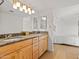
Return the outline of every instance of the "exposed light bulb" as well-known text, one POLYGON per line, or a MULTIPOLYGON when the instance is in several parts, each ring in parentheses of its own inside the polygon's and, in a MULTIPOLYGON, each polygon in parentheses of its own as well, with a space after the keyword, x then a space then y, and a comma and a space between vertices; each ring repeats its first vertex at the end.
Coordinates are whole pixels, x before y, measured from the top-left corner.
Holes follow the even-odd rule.
POLYGON ((20 2, 16 2, 16 6, 19 7, 20 7, 20 2))
POLYGON ((26 8, 25 11, 26 14, 28 12, 26 8))
POLYGON ((29 11, 29 15, 33 14, 31 13, 33 12, 29 11))
POLYGON ((33 15, 35 12, 33 9, 32 11, 33 15))
POLYGON ((23 11, 23 8, 21 7, 18 9, 21 11, 23 11))
POLYGON ((46 20, 46 17, 44 16, 43 15, 42 20, 46 20))
POLYGON ((14 3, 13 5, 13 8, 16 9, 17 9, 17 7, 14 3))
POLYGON ((31 11, 31 8, 28 8, 28 11, 31 11))
POLYGON ((25 10, 26 9, 26 5, 23 5, 23 9, 25 10))

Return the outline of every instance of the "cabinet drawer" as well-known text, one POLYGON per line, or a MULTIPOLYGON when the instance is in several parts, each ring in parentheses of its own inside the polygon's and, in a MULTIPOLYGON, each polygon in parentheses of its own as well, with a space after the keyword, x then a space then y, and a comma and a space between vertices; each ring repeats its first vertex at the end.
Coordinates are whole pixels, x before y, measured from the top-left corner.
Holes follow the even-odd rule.
POLYGON ((33 47, 38 46, 38 43, 34 43, 36 44, 33 44, 33 47))
POLYGON ((33 53, 33 59, 38 59, 38 51, 34 52, 36 53, 33 53))
POLYGON ((33 46, 33 52, 34 54, 37 50, 38 52, 38 46, 39 45, 35 44, 33 46))
POLYGON ((37 42, 38 42, 38 37, 34 38, 33 39, 33 44, 37 42))
POLYGON ((47 38, 48 40, 48 35, 43 35, 45 36, 41 36, 40 35, 39 40, 43 40, 41 39, 45 40, 47 38))

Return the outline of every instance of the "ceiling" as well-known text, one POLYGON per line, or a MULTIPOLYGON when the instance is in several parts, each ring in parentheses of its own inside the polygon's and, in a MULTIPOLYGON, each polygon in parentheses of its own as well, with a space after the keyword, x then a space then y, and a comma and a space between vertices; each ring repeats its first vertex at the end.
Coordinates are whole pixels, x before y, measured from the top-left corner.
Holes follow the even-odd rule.
MULTIPOLYGON (((20 0, 24 3, 29 4, 30 3, 34 9, 40 12, 42 11, 46 11, 49 12, 49 11, 53 12, 53 10, 59 10, 60 9, 69 7, 79 4, 79 0, 20 0)), ((9 11, 10 10, 16 11, 18 10, 14 10, 12 7, 11 3, 7 1, 12 1, 10 0, 5 0, 5 2, 2 6, 2 10, 4 10, 5 12, 5 10, 9 11)), ((1 5, 0 8, 1 10, 1 5)), ((68 11, 68 10, 67 9, 67 11, 68 11)))
MULTIPOLYGON (((25 1, 29 3, 37 9, 40 10, 53 9, 57 9, 67 7, 77 4, 79 4, 79 0, 25 0, 24 3, 25 1)), ((22 1, 23 0, 21 0, 21 1, 22 1)))
POLYGON ((23 13, 25 12, 21 12, 18 10, 13 9, 13 7, 10 1, 9 0, 5 0, 4 2, 0 7, 0 14, 1 12, 4 13, 12 13, 19 16, 23 16, 21 17, 26 16, 27 18, 28 14, 23 13))
MULTIPOLYGON (((69 13, 73 13, 74 12, 74 13, 77 13, 76 10, 78 11, 79 10, 79 0, 21 0, 22 2, 27 4, 27 3, 30 3, 35 10, 41 12, 41 11, 45 13, 44 15, 46 14, 46 12, 49 12, 47 13, 48 16, 48 13, 51 13, 55 11, 57 15, 56 16, 60 16, 60 15, 63 16, 64 15, 68 17, 65 17, 63 18, 63 17, 59 19, 60 22, 62 21, 62 23, 65 23, 65 24, 71 24, 72 25, 72 24, 75 24, 76 22, 75 18, 72 15, 71 16, 67 16, 69 13), (60 19, 62 19, 60 20, 60 19), (75 9, 75 10, 74 9, 75 9), (63 20, 63 21, 62 21, 63 20)), ((5 3, 2 6, 0 6, 0 11, 2 9, 2 11, 10 11, 10 10, 16 11, 14 13, 18 15, 21 15, 22 17, 25 13, 22 13, 16 10, 15 10, 12 8, 12 4, 9 2, 7 2, 12 0, 5 0, 5 3)), ((58 19, 55 19, 55 20, 58 20, 58 19)), ((27 16, 25 15, 25 16, 27 16)), ((53 18, 53 17, 51 16, 53 18)), ((79 14, 78 14, 79 15, 79 14)))

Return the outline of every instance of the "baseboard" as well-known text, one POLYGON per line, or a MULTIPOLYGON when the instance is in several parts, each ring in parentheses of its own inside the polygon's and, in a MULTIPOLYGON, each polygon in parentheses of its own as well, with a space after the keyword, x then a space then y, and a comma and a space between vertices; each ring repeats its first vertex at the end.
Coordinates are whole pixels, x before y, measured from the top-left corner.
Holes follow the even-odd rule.
POLYGON ((60 43, 55 43, 53 44, 61 45, 70 46, 75 47, 79 47, 79 46, 74 45, 70 44, 60 43))

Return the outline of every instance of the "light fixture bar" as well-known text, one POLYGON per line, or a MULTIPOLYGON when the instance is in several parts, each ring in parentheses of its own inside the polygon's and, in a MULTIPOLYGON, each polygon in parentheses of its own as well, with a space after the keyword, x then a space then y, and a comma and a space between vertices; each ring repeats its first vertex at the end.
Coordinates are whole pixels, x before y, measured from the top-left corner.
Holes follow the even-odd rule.
POLYGON ((27 5, 20 2, 22 1, 18 0, 13 0, 13 8, 15 9, 19 9, 20 11, 24 11, 24 12, 29 14, 30 15, 35 13, 35 11, 30 7, 31 5, 29 4, 27 5))

